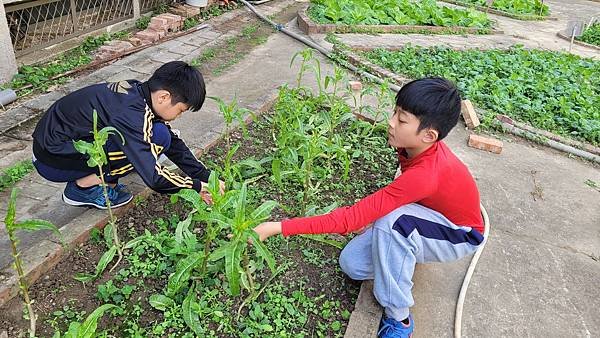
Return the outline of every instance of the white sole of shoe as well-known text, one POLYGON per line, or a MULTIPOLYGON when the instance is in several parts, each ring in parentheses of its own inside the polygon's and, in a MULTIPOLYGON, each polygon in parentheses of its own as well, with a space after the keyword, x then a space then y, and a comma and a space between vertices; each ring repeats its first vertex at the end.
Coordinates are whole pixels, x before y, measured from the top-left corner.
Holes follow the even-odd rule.
MULTIPOLYGON (((63 200, 66 204, 74 206, 90 206, 94 207, 98 209, 105 210, 107 209, 107 207, 98 205, 94 203, 86 202, 81 202, 69 199, 69 198, 65 196, 64 192, 63 191, 62 198, 63 200)), ((111 208, 117 208, 127 204, 133 199, 133 195, 131 195, 131 197, 126 201, 119 204, 111 205, 111 208)))

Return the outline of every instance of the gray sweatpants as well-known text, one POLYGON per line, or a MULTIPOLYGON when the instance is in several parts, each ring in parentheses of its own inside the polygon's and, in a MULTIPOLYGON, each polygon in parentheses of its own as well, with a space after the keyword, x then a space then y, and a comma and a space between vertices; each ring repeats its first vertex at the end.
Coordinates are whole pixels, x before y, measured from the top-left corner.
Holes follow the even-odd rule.
POLYGON ((411 290, 413 285, 412 279, 416 263, 439 262, 447 262, 457 260, 476 251, 484 237, 477 231, 467 227, 456 226, 440 213, 418 204, 414 203, 400 207, 376 221, 373 226, 350 241, 343 250, 339 259, 342 270, 351 278, 357 280, 374 280, 374 293, 377 300, 385 309, 386 315, 400 321, 408 317, 410 308, 414 303, 411 290))

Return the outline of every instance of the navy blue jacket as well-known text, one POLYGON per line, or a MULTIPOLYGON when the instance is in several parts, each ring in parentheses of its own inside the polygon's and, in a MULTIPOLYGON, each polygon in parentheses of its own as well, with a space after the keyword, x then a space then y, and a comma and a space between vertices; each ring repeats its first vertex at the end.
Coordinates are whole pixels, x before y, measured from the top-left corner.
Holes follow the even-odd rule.
POLYGON ((134 80, 97 84, 80 89, 60 99, 53 104, 38 123, 33 134, 33 150, 35 157, 43 163, 59 169, 76 170, 89 170, 86 163, 88 155, 82 155, 74 148, 73 140, 85 140, 90 142, 94 139, 91 133, 93 126, 93 109, 98 113, 98 129, 108 126, 114 127, 121 132, 126 141, 123 146, 118 136, 111 136, 111 141, 121 146, 123 152, 148 187, 160 193, 173 193, 185 188, 191 188, 200 191, 202 181, 207 183, 210 172, 194 155, 183 141, 169 129, 171 136, 171 144, 164 154, 188 176, 183 176, 173 172, 158 163, 158 159, 160 147, 151 142, 153 120, 160 120, 152 111, 150 94, 147 84, 134 80))

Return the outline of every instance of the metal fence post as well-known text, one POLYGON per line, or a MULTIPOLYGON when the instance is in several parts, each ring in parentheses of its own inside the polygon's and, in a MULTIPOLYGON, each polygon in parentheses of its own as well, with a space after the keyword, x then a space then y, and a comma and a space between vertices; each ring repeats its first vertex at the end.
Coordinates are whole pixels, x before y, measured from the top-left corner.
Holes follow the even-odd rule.
POLYGON ((141 17, 141 9, 140 0, 133 0, 133 7, 134 19, 137 19, 141 17))
POLYGON ((3 67, 0 67, 0 83, 5 83, 11 80, 13 76, 17 73, 17 66, 14 49, 12 43, 4 6, 3 2, 0 2, 0 63, 3 67))
POLYGON ((77 13, 76 4, 75 0, 70 0, 70 5, 71 17, 73 25, 73 32, 75 32, 79 29, 78 24, 78 18, 77 13))

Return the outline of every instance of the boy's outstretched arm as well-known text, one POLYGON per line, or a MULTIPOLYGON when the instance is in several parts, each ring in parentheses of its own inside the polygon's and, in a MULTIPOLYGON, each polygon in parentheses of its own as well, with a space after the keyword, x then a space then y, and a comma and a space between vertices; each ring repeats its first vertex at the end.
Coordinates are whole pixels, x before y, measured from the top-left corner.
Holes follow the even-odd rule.
POLYGON ((279 234, 283 231, 282 230, 281 222, 265 222, 255 227, 254 230, 259 236, 260 240, 263 241, 267 239, 268 237, 279 234))

